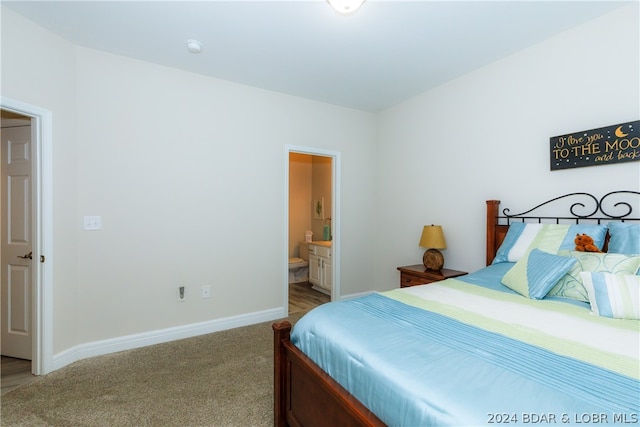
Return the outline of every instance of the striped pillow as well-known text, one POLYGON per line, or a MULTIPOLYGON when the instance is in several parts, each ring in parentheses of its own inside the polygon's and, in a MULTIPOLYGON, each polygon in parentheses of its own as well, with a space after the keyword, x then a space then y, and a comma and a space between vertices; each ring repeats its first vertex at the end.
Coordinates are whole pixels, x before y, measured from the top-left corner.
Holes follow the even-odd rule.
POLYGON ((592 312, 597 315, 607 317, 621 319, 631 319, 640 320, 640 276, 625 274, 615 274, 603 272, 596 273, 592 272, 582 272, 580 275, 588 294, 592 312))
POLYGON ((591 224, 575 224, 571 225, 561 224, 517 223, 511 224, 503 242, 497 252, 492 264, 507 262, 517 262, 530 251, 537 248, 545 252, 567 256, 570 251, 575 249, 575 241, 576 234, 587 234, 594 239, 594 244, 599 248, 603 247, 607 230, 606 226, 591 224))
POLYGON ((518 261, 503 277, 502 282, 504 285, 526 297, 532 299, 541 299, 545 297, 548 292, 577 262, 576 258, 560 256, 544 252, 538 249, 533 249, 528 255, 518 261))

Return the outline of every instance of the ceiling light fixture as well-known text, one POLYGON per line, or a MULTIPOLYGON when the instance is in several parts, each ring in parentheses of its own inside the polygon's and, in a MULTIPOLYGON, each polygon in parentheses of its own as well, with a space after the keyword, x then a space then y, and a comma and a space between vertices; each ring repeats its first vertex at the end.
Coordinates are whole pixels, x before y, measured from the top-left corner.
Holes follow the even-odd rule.
POLYGON ((326 0, 332 7, 338 13, 346 15, 351 14, 358 10, 365 0, 326 0))
POLYGON ((187 48, 187 49, 190 53, 197 54, 201 52, 202 50, 202 45, 199 41, 195 40, 187 40, 186 44, 187 48))

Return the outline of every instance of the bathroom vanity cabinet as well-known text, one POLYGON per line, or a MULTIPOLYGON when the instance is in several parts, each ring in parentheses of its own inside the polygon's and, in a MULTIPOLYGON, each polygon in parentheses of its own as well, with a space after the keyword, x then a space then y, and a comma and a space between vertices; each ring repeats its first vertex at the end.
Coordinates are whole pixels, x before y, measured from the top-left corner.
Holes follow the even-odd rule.
POLYGON ((313 288, 326 294, 331 294, 333 273, 332 253, 331 242, 309 242, 309 281, 313 286, 313 288))

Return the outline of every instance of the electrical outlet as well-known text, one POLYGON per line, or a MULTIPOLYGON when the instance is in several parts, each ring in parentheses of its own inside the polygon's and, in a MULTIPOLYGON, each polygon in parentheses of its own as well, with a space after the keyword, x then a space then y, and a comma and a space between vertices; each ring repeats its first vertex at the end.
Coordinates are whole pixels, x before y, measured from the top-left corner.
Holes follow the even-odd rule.
POLYGON ((206 286, 202 286, 201 291, 201 295, 203 299, 206 298, 210 298, 211 296, 211 289, 209 285, 204 285, 206 286))
POLYGON ((94 231, 101 230, 102 228, 102 217, 100 216, 84 216, 84 221, 83 219, 84 226, 84 230, 89 230, 94 231))
POLYGON ((186 293, 185 286, 179 286, 178 288, 177 297, 177 301, 179 302, 183 302, 185 301, 186 293))

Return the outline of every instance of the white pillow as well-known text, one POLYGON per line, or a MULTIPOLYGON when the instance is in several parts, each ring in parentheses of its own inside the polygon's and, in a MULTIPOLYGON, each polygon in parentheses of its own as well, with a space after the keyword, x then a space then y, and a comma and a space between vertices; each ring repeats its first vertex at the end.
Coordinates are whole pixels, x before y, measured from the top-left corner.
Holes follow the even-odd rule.
POLYGON ((580 275, 582 279, 584 287, 586 288, 593 313, 600 316, 621 319, 631 319, 640 320, 640 276, 627 274, 615 274, 603 272, 582 272, 580 275))

